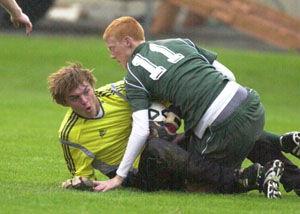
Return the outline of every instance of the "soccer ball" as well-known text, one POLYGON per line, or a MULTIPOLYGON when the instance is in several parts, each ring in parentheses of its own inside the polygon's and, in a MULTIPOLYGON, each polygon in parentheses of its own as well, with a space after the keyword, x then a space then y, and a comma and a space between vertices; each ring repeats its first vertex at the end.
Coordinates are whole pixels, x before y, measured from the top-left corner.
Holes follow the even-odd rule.
POLYGON ((152 102, 149 108, 149 120, 152 121, 160 122, 165 120, 166 119, 168 114, 168 110, 163 104, 155 102, 152 102))

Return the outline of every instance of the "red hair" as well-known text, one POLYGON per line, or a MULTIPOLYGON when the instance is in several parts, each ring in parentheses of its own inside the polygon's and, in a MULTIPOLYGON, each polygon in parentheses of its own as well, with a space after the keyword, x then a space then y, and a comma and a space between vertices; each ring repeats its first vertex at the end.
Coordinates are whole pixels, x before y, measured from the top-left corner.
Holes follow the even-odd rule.
POLYGON ((108 41, 106 40, 110 37, 114 37, 116 40, 121 41, 125 36, 129 36, 134 39, 132 40, 139 41, 144 41, 145 37, 144 30, 140 23, 135 19, 131 17, 127 16, 123 16, 112 21, 106 29, 103 35, 103 40, 108 41))

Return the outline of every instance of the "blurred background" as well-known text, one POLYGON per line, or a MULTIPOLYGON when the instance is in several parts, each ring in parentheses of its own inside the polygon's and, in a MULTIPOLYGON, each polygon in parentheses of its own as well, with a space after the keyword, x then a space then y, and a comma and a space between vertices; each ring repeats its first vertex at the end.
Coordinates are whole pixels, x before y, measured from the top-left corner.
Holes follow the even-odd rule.
MULTIPOLYGON (((142 23, 145 29, 148 40, 169 37, 186 37, 199 41, 205 45, 209 45, 240 48, 278 51, 287 50, 300 50, 300 0, 184 0, 180 1, 176 0, 16 0, 26 14, 30 17, 34 25, 32 34, 57 34, 77 36, 88 35, 101 35, 106 26, 115 18, 126 15, 134 17, 142 23)), ((16 30, 10 26, 8 14, 1 8, 0 13, 0 33, 16 33, 16 30)), ((18 34, 21 30, 23 34, 24 29, 19 29, 18 34)))
MULTIPOLYGON (((113 19, 126 15, 132 16, 139 20, 146 30, 147 40, 180 37, 193 39, 195 44, 218 53, 218 60, 232 71, 240 84, 258 91, 266 110, 266 130, 280 134, 293 130, 299 130, 300 86, 299 88, 300 71, 300 0, 17 0, 18 4, 30 18, 34 26, 30 36, 26 38, 24 26, 15 30, 9 21, 9 15, 0 8, 0 153, 1 158, 0 165, 1 172, 0 181, 0 213, 10 214, 23 213, 63 214, 68 213, 79 214, 94 213, 100 209, 104 213, 164 213, 211 212, 211 204, 215 204, 228 214, 240 207, 244 210, 246 204, 253 213, 285 213, 294 213, 299 203, 299 198, 288 197, 281 203, 271 204, 260 199, 264 196, 250 192, 251 197, 237 196, 220 198, 212 196, 199 197, 194 195, 160 193, 148 195, 130 190, 117 190, 107 194, 79 193, 61 190, 60 183, 70 178, 58 138, 58 131, 61 121, 64 117, 66 109, 53 103, 47 88, 47 77, 70 61, 83 63, 84 68, 94 69, 93 73, 98 80, 96 87, 122 79, 127 72, 114 60, 110 60, 110 55, 102 38, 103 31, 113 19), (167 206, 161 206, 161 200, 166 201, 167 206)), ((300 167, 299 159, 290 159, 300 167)), ((98 180, 105 179, 99 172, 98 180)), ((249 165, 249 161, 244 164, 249 165)))

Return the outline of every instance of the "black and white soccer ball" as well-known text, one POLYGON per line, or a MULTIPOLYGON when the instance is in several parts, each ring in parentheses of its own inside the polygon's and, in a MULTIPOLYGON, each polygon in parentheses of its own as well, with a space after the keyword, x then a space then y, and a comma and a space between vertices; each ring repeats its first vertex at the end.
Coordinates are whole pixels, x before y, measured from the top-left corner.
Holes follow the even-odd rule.
POLYGON ((152 102, 149 108, 149 121, 161 122, 165 120, 167 117, 169 111, 168 110, 163 104, 156 102, 152 102))

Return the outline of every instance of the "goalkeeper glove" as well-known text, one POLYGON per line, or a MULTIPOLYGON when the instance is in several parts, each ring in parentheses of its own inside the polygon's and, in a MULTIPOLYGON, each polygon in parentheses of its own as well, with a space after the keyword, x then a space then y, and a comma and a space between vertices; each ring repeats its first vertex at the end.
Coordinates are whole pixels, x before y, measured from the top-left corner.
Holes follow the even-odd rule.
POLYGON ((167 127, 166 127, 164 122, 158 122, 150 121, 149 125, 150 127, 150 138, 152 137, 156 137, 169 141, 171 141, 175 138, 176 132, 175 128, 174 130, 172 127, 172 131, 175 130, 175 132, 174 133, 169 131, 167 127))
POLYGON ((62 183, 62 188, 71 189, 84 190, 93 191, 94 187, 93 182, 90 180, 84 177, 80 176, 77 176, 71 179, 66 180, 68 181, 62 183))
POLYGON ((173 105, 172 104, 169 108, 169 111, 166 119, 165 120, 165 121, 158 122, 154 121, 150 121, 150 125, 149 123, 150 129, 150 137, 157 137, 168 141, 172 141, 175 137, 176 136, 176 132, 180 126, 181 124, 181 113, 179 108, 173 105))
POLYGON ((179 107, 175 106, 176 105, 172 105, 169 107, 169 111, 166 119, 164 122, 167 124, 172 124, 176 129, 177 130, 181 125, 181 121, 182 115, 180 110, 179 107))
POLYGON ((170 112, 169 112, 166 120, 161 122, 152 121, 151 120, 149 124, 150 128, 150 137, 157 137, 168 141, 172 141, 175 138, 177 129, 179 128, 180 123, 175 122, 175 119, 177 119, 176 115, 174 113, 170 112))

